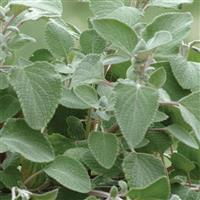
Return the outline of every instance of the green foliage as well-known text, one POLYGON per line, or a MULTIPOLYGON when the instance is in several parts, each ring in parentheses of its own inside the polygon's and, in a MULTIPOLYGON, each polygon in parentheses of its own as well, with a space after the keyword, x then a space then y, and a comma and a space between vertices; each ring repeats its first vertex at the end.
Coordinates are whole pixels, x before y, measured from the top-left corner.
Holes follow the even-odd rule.
POLYGON ((61 0, 6 0, 0 2, 0 200, 65 200, 104 200, 198 200, 200 196, 199 188, 200 170, 200 72, 198 41, 185 42, 190 31, 193 20, 192 15, 181 10, 183 4, 192 3, 192 0, 88 0, 87 2, 94 16, 88 19, 88 29, 81 31, 74 25, 64 21, 61 16, 63 10, 61 0), (27 44, 37 41, 33 37, 22 32, 22 24, 41 18, 46 23, 44 36, 47 46, 40 46, 34 51, 29 59, 19 57, 18 51, 27 44), (151 23, 146 23, 146 13, 150 7, 171 8, 154 18, 147 20, 151 23))

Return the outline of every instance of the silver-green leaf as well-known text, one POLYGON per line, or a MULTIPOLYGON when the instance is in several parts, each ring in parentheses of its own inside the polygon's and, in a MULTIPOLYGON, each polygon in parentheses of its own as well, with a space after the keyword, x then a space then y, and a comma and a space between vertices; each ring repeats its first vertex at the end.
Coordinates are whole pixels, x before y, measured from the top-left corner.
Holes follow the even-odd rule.
POLYGON ((46 138, 38 131, 36 131, 32 129, 26 124, 24 120, 20 119, 10 119, 6 124, 4 127, 0 136, 0 141, 1 141, 7 146, 10 151, 19 153, 20 154, 27 159, 34 162, 40 162, 38 163, 48 162, 52 161, 54 158, 54 154, 52 146, 50 144, 46 138))
POLYGON ((137 145, 144 139, 146 132, 154 118, 155 115, 158 108, 158 104, 159 96, 157 91, 153 89, 146 87, 135 85, 131 85, 119 84, 115 89, 116 93, 115 113, 119 125, 125 138, 131 149, 137 145))
POLYGON ((26 121, 31 128, 36 129, 40 129, 46 126, 49 121, 52 117, 58 105, 61 94, 61 90, 62 90, 60 77, 56 73, 53 66, 45 62, 37 62, 27 66, 23 68, 14 68, 11 73, 10 78, 10 82, 16 92, 19 99, 24 116, 26 121))
POLYGON ((51 177, 57 181, 62 185, 65 187, 78 192, 83 193, 88 193, 91 189, 91 185, 89 175, 88 175, 86 170, 82 164, 78 161, 72 158, 65 156, 59 156, 50 164, 44 169, 47 175, 51 177))

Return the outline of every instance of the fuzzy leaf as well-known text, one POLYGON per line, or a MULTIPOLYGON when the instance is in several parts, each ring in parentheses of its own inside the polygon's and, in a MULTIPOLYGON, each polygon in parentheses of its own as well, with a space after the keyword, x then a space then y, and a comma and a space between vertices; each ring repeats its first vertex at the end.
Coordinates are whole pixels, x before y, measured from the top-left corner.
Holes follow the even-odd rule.
POLYGON ((66 58, 70 50, 70 48, 74 46, 74 39, 72 35, 67 28, 67 26, 63 23, 57 20, 51 20, 47 25, 45 35, 46 33, 46 40, 50 50, 55 57, 60 58, 66 58))
POLYGON ((137 43, 138 39, 136 33, 130 27, 123 23, 117 20, 108 18, 106 19, 97 19, 92 21, 94 28, 100 36, 101 36, 106 40, 112 43, 112 44, 125 52, 130 55, 131 53, 134 49, 137 43))
POLYGON ((60 0, 33 0, 35 1, 29 0, 11 0, 9 3, 9 4, 11 8, 14 12, 23 11, 26 7, 30 8, 35 12, 40 13, 40 16, 55 17, 60 17, 62 14, 62 4, 60 0))
POLYGON ((88 141, 88 143, 90 150, 100 165, 107 169, 110 169, 114 164, 117 156, 118 146, 117 140, 115 136, 111 134, 98 132, 94 132, 90 134, 88 141))
POLYGON ((0 123, 3 122, 5 122, 8 118, 12 117, 20 110, 20 106, 18 101, 17 98, 6 92, 0 92, 0 123))
POLYGON ((200 90, 200 63, 191 62, 187 62, 183 56, 179 55, 178 56, 170 58, 170 62, 173 73, 178 82, 182 87, 182 88, 187 89, 196 90, 200 90))
POLYGON ((171 52, 174 52, 173 48, 180 44, 183 39, 186 38, 191 28, 191 25, 193 21, 192 15, 189 13, 180 13, 172 12, 170 13, 165 13, 158 16, 154 19, 152 23, 151 23, 144 29, 143 34, 143 38, 147 41, 153 37, 156 32, 163 31, 167 31, 171 33, 172 37, 172 41, 164 47, 159 48, 159 52, 156 53, 162 56, 166 56, 166 54, 171 54, 171 52))
POLYGON ((77 109, 86 109, 90 108, 90 105, 89 105, 85 103, 75 94, 73 90, 66 88, 63 91, 62 96, 60 100, 60 104, 68 108, 77 109))
POLYGON ((10 78, 10 83, 14 88, 16 92, 20 102, 25 119, 29 126, 34 129, 40 129, 46 126, 49 121, 52 117, 58 105, 61 93, 61 82, 60 78, 56 73, 53 66, 45 62, 38 62, 29 65, 24 68, 14 68, 11 73, 10 78))
POLYGON ((153 156, 148 154, 141 153, 137 153, 133 152, 126 156, 123 163, 123 170, 125 174, 127 180, 130 187, 145 187, 151 184, 157 180, 159 178, 165 175, 165 170, 163 165, 162 162, 153 156))
POLYGON ((170 195, 170 187, 169 182, 167 178, 168 177, 162 177, 160 178, 150 185, 146 187, 142 188, 134 188, 130 189, 130 190, 127 195, 131 200, 136 200, 134 199, 141 200, 168 200, 170 195))
POLYGON ((158 93, 156 90, 146 87, 131 85, 119 84, 116 88, 116 101, 115 108, 116 116, 118 123, 127 142, 132 149, 137 145, 143 140, 147 130, 153 120, 155 115, 158 108, 158 93))
POLYGON ((142 12, 141 12, 137 9, 133 7, 132 7, 125 6, 121 7, 115 10, 111 13, 108 13, 106 17, 106 18, 110 18, 115 19, 126 24, 131 27, 133 27, 138 21, 139 23, 139 21, 142 16, 142 12))
POLYGON ((98 108, 99 105, 97 92, 96 91, 92 86, 88 85, 81 85, 79 86, 78 86, 74 88, 74 92, 78 98, 79 98, 86 104, 92 107, 97 108, 98 108))
POLYGON ((56 198, 58 194, 58 189, 45 193, 41 194, 32 194, 32 196, 31 200, 56 200, 56 198))
POLYGON ((161 68, 159 68, 151 74, 149 81, 150 83, 151 84, 157 88, 161 88, 165 83, 167 78, 167 75, 165 70, 162 66, 161 68))
POLYGON ((38 131, 36 131, 30 128, 24 121, 20 119, 16 120, 14 119, 10 119, 6 124, 3 129, 2 132, 0 139, 3 143, 7 145, 9 150, 15 152, 19 153, 27 159, 32 161, 35 162, 49 162, 53 160, 54 158, 54 154, 51 146, 47 139, 38 131))
POLYGON ((5 89, 9 87, 9 84, 6 74, 5 74, 1 72, 0 73, 0 90, 1 90, 5 89))
POLYGON ((74 86, 82 85, 83 84, 87 84, 96 83, 100 81, 104 80, 104 69, 103 65, 100 60, 100 56, 95 54, 92 54, 88 55, 80 62, 75 70, 74 75, 73 73, 71 85, 74 86))
POLYGON ((86 31, 85 31, 81 34, 80 39, 80 43, 82 51, 86 54, 93 53, 102 53, 104 50, 106 46, 106 44, 105 40, 98 35, 95 30, 88 30, 86 31))
POLYGON ((106 0, 90 0, 90 7, 94 14, 98 17, 104 17, 110 13, 111 13, 118 8, 122 7, 124 5, 122 0, 108 0, 110 1, 106 0))
POLYGON ((91 189, 91 185, 89 177, 86 170, 82 164, 78 161, 66 156, 58 156, 53 162, 47 166, 44 170, 47 174, 48 175, 57 181, 63 186, 75 191, 82 193, 88 193, 91 189))
POLYGON ((198 149, 199 147, 197 143, 190 133, 179 125, 178 124, 174 124, 172 125, 171 125, 167 127, 166 126, 166 130, 170 133, 176 138, 185 144, 193 148, 198 149))
POLYGON ((190 125, 193 129, 198 139, 200 140, 200 104, 199 106, 200 98, 200 91, 196 92, 195 92, 183 98, 179 101, 181 105, 179 107, 180 110, 183 118, 184 118, 185 122, 190 125))
POLYGON ((148 6, 164 7, 167 8, 176 8, 180 5, 184 4, 188 4, 193 3, 193 0, 175 0, 177 1, 171 0, 150 0, 148 4, 148 6))
POLYGON ((171 158, 172 165, 176 168, 184 171, 188 174, 191 170, 195 168, 195 166, 192 161, 191 161, 185 157, 181 154, 175 153, 174 152, 171 158))

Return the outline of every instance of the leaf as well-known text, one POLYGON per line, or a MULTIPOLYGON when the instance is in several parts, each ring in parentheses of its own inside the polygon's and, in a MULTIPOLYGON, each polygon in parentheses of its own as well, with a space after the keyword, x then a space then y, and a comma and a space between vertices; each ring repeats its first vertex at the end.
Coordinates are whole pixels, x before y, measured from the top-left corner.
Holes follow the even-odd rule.
POLYGON ((162 132, 155 132, 151 131, 153 132, 148 132, 148 133, 145 138, 150 142, 145 146, 142 148, 142 152, 151 153, 158 153, 162 154, 163 153, 172 145, 172 141, 169 135, 162 132))
POLYGON ((188 109, 181 105, 179 105, 179 108, 182 116, 186 123, 191 126, 194 131, 195 134, 198 140, 200 141, 200 122, 188 109))
POLYGON ((29 126, 34 129, 40 129, 46 126, 49 121, 52 117, 58 105, 61 94, 61 82, 60 77, 56 74, 53 66, 45 62, 37 62, 27 66, 23 68, 14 68, 10 75, 10 83, 14 88, 16 92, 20 102, 25 119, 29 126))
POLYGON ((75 191, 82 193, 88 193, 91 189, 91 185, 89 177, 86 170, 80 162, 69 157, 65 156, 58 156, 53 162, 47 166, 44 170, 47 174, 49 176, 59 182, 63 186, 75 191))
POLYGON ((180 55, 170 58, 170 62, 173 73, 179 84, 185 89, 198 90, 200 89, 200 65, 199 63, 191 62, 187 62, 185 58, 183 56, 180 55))
POLYGON ((71 148, 75 146, 74 145, 71 140, 65 137, 60 134, 58 134, 54 133, 54 134, 49 135, 48 139, 53 147, 54 149, 55 155, 59 155, 63 154, 66 150, 71 148))
POLYGON ((158 108, 158 99, 159 99, 157 91, 153 89, 147 87, 132 85, 118 84, 116 88, 116 98, 115 111, 117 120, 120 127, 125 138, 131 149, 132 149, 137 145, 143 140, 147 130, 153 120, 155 115, 158 108))
POLYGON ((111 1, 105 0, 90 0, 90 7, 94 14, 98 17, 104 17, 109 14, 107 13, 111 13, 116 9, 122 7, 124 5, 122 0, 109 0, 111 1))
POLYGON ((191 26, 193 19, 191 14, 189 13, 180 13, 172 12, 170 13, 165 13, 158 16, 154 19, 152 23, 151 23, 144 29, 143 34, 143 38, 147 41, 152 38, 155 34, 156 32, 163 31, 167 31, 171 33, 172 37, 172 41, 164 47, 159 49, 159 53, 163 56, 169 55, 170 52, 172 48, 176 47, 188 34, 191 28, 191 26))
POLYGON ((192 93, 189 95, 183 98, 179 101, 181 105, 182 105, 190 111, 197 119, 198 120, 200 121, 200 103, 199 105, 200 97, 200 91, 198 91, 193 93, 192 93))
POLYGON ((168 93, 171 99, 172 100, 176 101, 183 97, 184 96, 188 95, 190 92, 190 91, 182 89, 182 88, 178 83, 174 76, 170 66, 169 62, 161 62, 154 65, 153 66, 157 69, 161 67, 165 67, 164 68, 166 72, 167 78, 165 84, 163 85, 163 89, 168 93))
POLYGON ((85 131, 84 127, 80 119, 73 116, 69 116, 69 118, 68 116, 66 120, 67 124, 67 132, 70 138, 74 139, 75 140, 81 140, 85 139, 86 134, 85 131))
POLYGON ((77 109, 86 109, 90 108, 90 105, 89 105, 85 103, 75 94, 73 90, 66 88, 63 91, 62 96, 60 100, 60 104, 68 108, 77 109))
POLYGON ((0 90, 1 90, 5 89, 9 87, 9 84, 6 74, 5 74, 1 72, 0 73, 0 90))
POLYGON ((182 185, 176 184, 172 187, 172 192, 173 194, 177 194, 180 198, 182 200, 198 200, 200 196, 200 192, 197 192, 188 187, 182 185))
POLYGON ((166 126, 166 130, 176 138, 185 144, 193 148, 198 149, 199 147, 197 143, 190 133, 179 125, 178 124, 175 124, 171 125, 167 127, 166 126))
POLYGON ((184 171, 188 174, 189 172, 195 168, 195 166, 192 161, 191 161, 185 157, 181 154, 177 153, 173 153, 171 159, 172 165, 176 168, 184 171))
POLYGON ((67 28, 67 27, 64 23, 57 20, 53 20, 49 21, 47 25, 45 35, 46 33, 46 40, 49 48, 51 52, 55 57, 60 58, 66 58, 70 50, 70 48, 74 46, 74 38, 67 28))
POLYGON ((45 193, 41 194, 32 194, 32 196, 31 200, 56 200, 58 193, 58 189, 45 193))
POLYGON ((128 156, 126 156, 123 162, 123 170, 125 174, 126 179, 128 182, 130 188, 133 187, 145 187, 151 184, 157 180, 159 178, 165 175, 165 170, 163 165, 161 161, 153 156, 148 154, 131 152, 128 156))
POLYGON ((75 70, 74 75, 73 73, 72 79, 71 86, 76 86, 84 84, 98 83, 100 81, 104 80, 104 68, 102 63, 100 60, 100 56, 96 54, 89 54, 91 55, 87 55, 86 57, 82 59, 75 70))
POLYGON ((3 153, 8 151, 8 147, 0 140, 0 153, 3 153))
POLYGON ((3 128, 2 131, 0 139, 4 144, 8 146, 9 150, 19 153, 27 159, 32 161, 35 162, 49 162, 53 160, 54 158, 54 154, 51 146, 47 139, 38 131, 36 131, 27 126, 27 124, 21 119, 10 119, 3 128))
POLYGON ((74 88, 74 92, 78 98, 80 98, 83 102, 91 107, 97 108, 99 107, 99 103, 98 96, 96 91, 92 86, 88 85, 81 85, 79 86, 78 86, 74 88))
POLYGON ((161 122, 167 120, 169 118, 168 114, 167 116, 164 112, 157 111, 154 119, 154 122, 161 122))
POLYGON ((130 190, 127 195, 131 200, 137 199, 138 200, 168 200, 170 195, 170 187, 169 182, 167 178, 167 177, 164 176, 158 179, 150 185, 146 187, 142 188, 134 188, 130 189, 130 190))
POLYGON ((132 27, 140 20, 142 16, 142 12, 136 8, 133 7, 123 6, 119 8, 110 13, 107 13, 106 18, 116 19, 117 20, 124 23, 125 24, 131 27, 132 27))
POLYGON ((81 48, 83 52, 83 53, 87 54, 94 53, 102 53, 104 50, 106 46, 106 41, 98 35, 96 31, 94 30, 87 30, 83 32, 80 37, 80 42, 81 48))
POLYGON ((39 49, 35 51, 29 59, 31 62, 42 61, 52 62, 53 60, 53 55, 46 49, 39 49))
POLYGON ((92 21, 93 26, 94 28, 100 36, 101 36, 106 40, 110 42, 115 46, 127 53, 130 56, 135 47, 138 41, 138 39, 136 33, 130 27, 123 23, 117 20, 107 18, 109 19, 97 19, 92 21))
POLYGON ((62 14, 62 4, 60 0, 37 0, 33 1, 29 0, 11 0, 8 5, 10 6, 13 11, 15 11, 19 10, 23 11, 26 7, 31 8, 31 10, 34 10, 34 12, 38 12, 41 13, 41 16, 56 17, 60 17, 62 14))
POLYGON ((172 42, 172 34, 171 36, 170 32, 166 31, 160 31, 156 32, 154 36, 149 40, 147 42, 146 47, 147 45, 147 50, 152 50, 158 47, 166 44, 170 42, 171 40, 172 42))
POLYGON ((117 156, 118 149, 118 145, 117 138, 112 134, 108 133, 96 132, 92 132, 89 137, 88 140, 88 144, 89 148, 93 155, 95 157, 99 164, 103 166, 104 168, 109 169, 113 166, 116 160, 117 156))
POLYGON ((82 161, 86 166, 94 172, 101 176, 108 177, 117 177, 122 173, 121 166, 121 160, 119 159, 117 159, 114 165, 111 169, 107 169, 101 166, 96 160, 90 151, 86 151, 88 152, 84 152, 83 156, 82 161))
POLYGON ((149 81, 150 83, 151 84, 157 88, 161 88, 165 83, 167 78, 167 75, 165 70, 162 66, 161 68, 159 68, 151 74, 149 81))
POLYGON ((8 43, 8 47, 13 50, 17 50, 23 47, 27 44, 31 42, 36 42, 35 38, 32 37, 28 35, 24 34, 18 34, 12 38, 8 43))
POLYGON ((84 194, 72 191, 73 190, 69 190, 65 188, 61 188, 59 191, 58 195, 56 200, 64 200, 67 196, 68 200, 86 200, 84 199, 88 196, 85 194, 84 194))
POLYGON ((17 98, 7 92, 0 92, 0 123, 5 122, 8 118, 12 117, 20 110, 20 106, 18 101, 17 98))
POLYGON ((19 185, 20 181, 22 181, 21 179, 21 175, 19 170, 14 167, 9 167, 4 170, 0 171, 0 182, 4 184, 7 188, 11 189, 11 188, 19 185))
POLYGON ((172 8, 176 8, 180 5, 184 4, 188 4, 193 3, 193 0, 176 0, 178 1, 170 0, 152 0, 146 5, 149 6, 155 6, 159 7, 172 8))
POLYGON ((200 149, 195 149, 188 146, 182 143, 179 143, 178 146, 178 153, 182 154, 184 156, 188 159, 192 161, 198 165, 199 167, 200 165, 200 149))

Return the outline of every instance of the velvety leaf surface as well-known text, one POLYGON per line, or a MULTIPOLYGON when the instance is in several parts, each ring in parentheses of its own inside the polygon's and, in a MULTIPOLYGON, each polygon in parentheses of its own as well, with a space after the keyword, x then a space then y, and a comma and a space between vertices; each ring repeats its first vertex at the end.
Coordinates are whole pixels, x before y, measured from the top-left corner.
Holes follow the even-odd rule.
POLYGON ((153 156, 148 154, 140 153, 130 153, 129 155, 125 157, 123 164, 123 170, 125 174, 127 180, 130 187, 145 187, 151 184, 164 175, 165 175, 165 170, 163 165, 161 161, 153 156))
POLYGON ((125 52, 129 54, 133 51, 138 41, 136 33, 130 27, 123 23, 117 20, 108 18, 106 19, 99 19, 93 20, 92 25, 93 23, 94 28, 104 39, 109 41, 115 46, 121 49, 125 52))
POLYGON ((30 128, 24 121, 25 120, 17 119, 19 120, 14 119, 10 119, 3 128, 0 139, 4 144, 8 146, 9 150, 15 152, 19 153, 27 159, 30 160, 34 162, 49 162, 53 160, 54 158, 54 153, 50 144, 46 138, 38 131, 36 131, 30 128))
POLYGON ((102 63, 100 60, 100 56, 96 54, 89 54, 91 55, 87 55, 78 65, 72 77, 72 81, 71 84, 72 86, 76 86, 84 84, 98 83, 100 81, 104 80, 104 68, 102 63))
POLYGON ((56 189, 56 190, 41 194, 33 194, 31 199, 34 200, 56 200, 58 193, 58 189, 56 189))
POLYGON ((175 8, 182 4, 188 4, 193 2, 193 0, 176 0, 178 1, 170 0, 161 0, 163 1, 157 0, 152 0, 147 4, 150 6, 164 7, 167 8, 175 8))
POLYGON ((190 89, 194 91, 196 90, 196 91, 200 90, 200 63, 191 62, 187 62, 185 58, 183 56, 179 55, 178 56, 170 58, 170 62, 173 73, 179 84, 185 89, 190 89))
POLYGON ((98 108, 99 104, 98 96, 96 91, 92 86, 88 85, 81 85, 79 86, 78 86, 74 88, 74 92, 78 98, 79 98, 86 104, 92 107, 97 108, 98 108))
POLYGON ((178 124, 175 124, 171 125, 167 127, 166 126, 166 130, 170 133, 176 138, 185 144, 193 148, 194 148, 198 149, 199 147, 193 136, 186 130, 179 125, 178 124))
POLYGON ((0 123, 6 121, 9 117, 13 117, 20 109, 20 105, 17 99, 17 98, 10 94, 6 92, 0 92, 0 123))
POLYGON ((74 46, 74 39, 72 35, 67 28, 65 24, 57 20, 51 20, 47 25, 45 35, 46 33, 46 40, 50 50, 52 53, 54 55, 59 58, 66 58, 68 53, 69 53, 70 48, 74 46))
POLYGON ((23 11, 23 7, 27 7, 32 8, 32 9, 40 12, 43 13, 44 16, 48 16, 57 17, 61 16, 62 12, 62 4, 60 0, 37 0, 33 1, 27 0, 26 1, 22 0, 11 0, 9 3, 9 4, 11 7, 11 9, 15 10, 15 11, 19 9, 19 11, 21 6, 23 11))
POLYGON ((83 32, 80 37, 80 43, 82 51, 86 54, 95 53, 102 53, 104 50, 106 46, 106 41, 98 35, 96 31, 94 30, 87 30, 83 32))
POLYGON ((105 0, 90 0, 90 7, 94 14, 98 17, 103 17, 114 11, 114 10, 123 6, 124 5, 122 0, 109 0, 111 1, 105 0))
POLYGON ((168 181, 167 177, 161 177, 161 178, 155 181, 155 182, 148 186, 143 188, 133 188, 129 191, 127 195, 131 200, 136 200, 134 199, 141 200, 167 200, 169 199, 170 191, 169 181, 168 181))
POLYGON ((89 105, 85 103, 75 94, 73 90, 66 88, 64 90, 63 88, 62 96, 60 100, 60 104, 68 108, 77 109, 86 109, 90 108, 90 105, 89 105))
POLYGON ((131 148, 133 148, 142 141, 145 135, 148 128, 153 120, 157 110, 158 106, 158 94, 156 90, 146 87, 140 87, 135 85, 131 85, 119 84, 116 88, 116 97, 115 112, 117 120, 124 136, 127 142, 131 148))
POLYGON ((88 193, 91 189, 91 185, 89 177, 86 170, 82 164, 78 161, 66 156, 59 156, 50 164, 46 167, 44 171, 51 177, 57 181, 63 186, 75 191, 82 193, 88 193))
POLYGON ((108 169, 109 169, 114 165, 117 155, 118 145, 117 138, 113 135, 108 133, 96 132, 91 132, 88 141, 89 148, 93 155, 99 163, 99 164, 108 169))
POLYGON ((10 82, 14 88, 18 96, 25 119, 29 126, 35 129, 40 129, 46 126, 49 121, 52 117, 58 105, 61 94, 61 82, 60 78, 56 73, 53 66, 45 62, 37 62, 27 66, 23 68, 16 68, 12 70, 10 77, 10 82))

